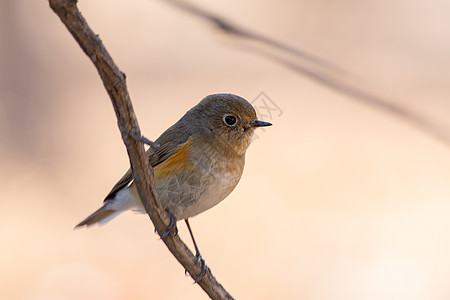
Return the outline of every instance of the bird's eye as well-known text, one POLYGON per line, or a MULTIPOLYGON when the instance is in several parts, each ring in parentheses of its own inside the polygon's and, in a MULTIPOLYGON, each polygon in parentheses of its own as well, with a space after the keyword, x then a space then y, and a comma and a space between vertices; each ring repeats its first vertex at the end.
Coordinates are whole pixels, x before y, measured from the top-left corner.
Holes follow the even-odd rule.
POLYGON ((228 126, 232 126, 236 125, 237 121, 236 117, 231 115, 227 115, 225 116, 224 116, 223 120, 228 126))

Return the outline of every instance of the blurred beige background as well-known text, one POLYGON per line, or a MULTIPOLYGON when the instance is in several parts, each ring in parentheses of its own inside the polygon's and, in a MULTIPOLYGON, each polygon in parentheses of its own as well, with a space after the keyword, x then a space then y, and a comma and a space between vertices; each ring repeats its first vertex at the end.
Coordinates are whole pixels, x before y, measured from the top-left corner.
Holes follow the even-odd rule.
MULTIPOLYGON (((208 93, 231 92, 252 100, 263 91, 283 112, 264 119, 275 125, 260 133, 248 151, 246 170, 236 190, 220 205, 190 221, 203 255, 217 278, 237 299, 409 299, 450 299, 450 147, 394 116, 359 103, 270 60, 252 50, 260 45, 223 35, 202 21, 160 1, 152 0, 120 1, 79 1, 82 12, 127 77, 128 86, 144 135, 154 139, 208 93)), ((5 0, 0 2, 0 176, 2 187, 0 207, 0 298, 33 300, 88 299, 207 299, 155 235, 147 216, 126 213, 103 227, 73 231, 73 226, 98 207, 108 191, 129 165, 110 101, 94 68, 45 1, 5 0)), ((197 4, 241 25, 322 57, 346 69, 359 85, 421 114, 448 129, 450 124, 450 3, 446 1, 374 1, 217 1, 195 0, 197 4)), ((180 222, 180 235, 191 246, 185 225, 180 222)))

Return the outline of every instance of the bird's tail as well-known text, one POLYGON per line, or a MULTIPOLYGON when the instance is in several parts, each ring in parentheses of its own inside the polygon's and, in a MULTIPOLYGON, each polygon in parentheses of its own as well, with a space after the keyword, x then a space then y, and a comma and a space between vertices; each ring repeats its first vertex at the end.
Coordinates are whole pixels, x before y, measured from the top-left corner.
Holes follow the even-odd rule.
POLYGON ((109 207, 107 207, 106 202, 102 207, 93 213, 84 220, 77 225, 76 224, 75 229, 85 226, 89 227, 89 226, 97 224, 102 225, 108 222, 122 212, 124 211, 120 210, 114 210, 109 207))

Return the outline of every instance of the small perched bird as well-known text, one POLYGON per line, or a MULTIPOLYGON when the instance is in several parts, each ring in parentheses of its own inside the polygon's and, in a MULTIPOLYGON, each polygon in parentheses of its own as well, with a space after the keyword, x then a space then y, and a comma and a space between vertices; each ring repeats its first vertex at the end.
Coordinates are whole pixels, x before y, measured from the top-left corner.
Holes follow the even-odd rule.
MULTIPOLYGON (((155 184, 161 203, 171 217, 173 225, 166 233, 175 229, 177 220, 185 220, 194 243, 196 252, 197 262, 202 261, 202 273, 197 282, 206 270, 206 265, 202 259, 191 230, 188 219, 213 207, 229 195, 237 185, 243 172, 245 157, 245 153, 251 142, 255 128, 273 125, 267 122, 257 120, 256 112, 250 103, 238 96, 230 94, 214 94, 206 97, 189 111, 176 123, 168 129, 155 141, 160 147, 151 147, 147 152, 150 163, 154 170, 154 176, 155 184)), ((131 210, 145 213, 130 168, 116 184, 105 198, 103 206, 80 223, 76 227, 104 224, 124 211, 131 210)))

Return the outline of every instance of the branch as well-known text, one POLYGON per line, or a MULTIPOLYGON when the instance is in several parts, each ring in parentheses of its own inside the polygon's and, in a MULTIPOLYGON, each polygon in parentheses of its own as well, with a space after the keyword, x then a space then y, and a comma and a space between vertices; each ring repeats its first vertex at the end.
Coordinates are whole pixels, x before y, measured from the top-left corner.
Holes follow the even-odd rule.
MULTIPOLYGON (((141 136, 138 124, 126 86, 125 75, 117 67, 108 53, 99 37, 90 28, 78 9, 76 0, 49 0, 50 6, 64 24, 86 54, 94 64, 111 99, 118 121, 118 125, 129 156, 134 178, 141 200, 160 237, 164 233, 170 221, 158 197, 154 184, 153 173, 142 143, 136 140, 133 136, 141 136)), ((195 280, 202 270, 200 264, 195 264, 195 257, 178 236, 172 238, 169 234, 163 241, 175 257, 191 276, 195 280)), ((208 269, 206 273, 198 283, 207 294, 213 299, 233 299, 229 293, 220 285, 208 269)))
POLYGON ((402 106, 388 99, 374 95, 357 87, 353 83, 354 79, 350 77, 348 72, 328 61, 304 50, 295 48, 280 42, 269 36, 252 31, 246 29, 240 25, 231 22, 219 15, 192 4, 183 0, 168 0, 163 1, 172 5, 199 18, 206 20, 211 25, 223 32, 244 39, 256 41, 260 43, 293 55, 306 61, 309 64, 299 63, 292 60, 285 59, 280 55, 275 55, 267 53, 260 47, 246 48, 295 72, 311 79, 326 87, 343 94, 351 99, 369 106, 370 107, 392 115, 408 123, 418 129, 436 138, 447 145, 450 145, 450 136, 448 128, 443 126, 437 122, 426 117, 413 110, 402 106), (351 78, 345 80, 342 79, 342 75, 346 75, 351 78), (336 74, 337 78, 326 74, 328 73, 336 74))
POLYGON ((339 73, 345 73, 345 71, 328 61, 304 50, 292 47, 282 43, 271 37, 246 29, 239 25, 233 23, 219 15, 207 11, 200 7, 182 0, 165 0, 164 2, 172 5, 199 18, 201 18, 207 21, 216 28, 224 33, 251 40, 257 41, 261 43, 286 52, 303 59, 319 67, 339 73))

